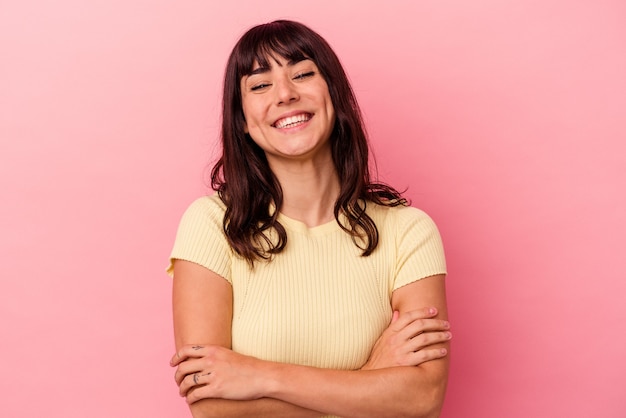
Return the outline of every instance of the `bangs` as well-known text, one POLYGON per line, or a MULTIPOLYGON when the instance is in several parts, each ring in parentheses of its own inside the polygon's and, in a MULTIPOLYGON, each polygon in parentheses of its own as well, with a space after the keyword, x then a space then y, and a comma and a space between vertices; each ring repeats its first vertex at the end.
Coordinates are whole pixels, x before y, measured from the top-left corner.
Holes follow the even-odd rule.
POLYGON ((272 61, 277 61, 279 57, 294 63, 307 59, 311 59, 315 61, 313 54, 314 49, 312 45, 305 40, 309 37, 302 33, 295 27, 291 27, 284 25, 269 24, 255 28, 245 35, 240 41, 238 58, 236 63, 237 75, 240 80, 243 77, 251 74, 254 69, 255 63, 262 68, 270 69, 272 65, 272 61))

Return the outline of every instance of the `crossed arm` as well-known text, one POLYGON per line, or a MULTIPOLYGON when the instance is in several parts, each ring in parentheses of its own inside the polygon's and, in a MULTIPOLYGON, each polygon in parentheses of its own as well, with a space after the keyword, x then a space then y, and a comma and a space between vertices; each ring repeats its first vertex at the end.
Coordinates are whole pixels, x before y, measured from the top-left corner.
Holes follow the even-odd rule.
POLYGON ((396 290, 391 299, 395 317, 375 345, 368 361, 360 370, 349 371, 326 369, 264 361, 231 351, 232 289, 228 282, 209 270, 193 263, 177 260, 174 265, 174 279, 173 300, 175 335, 177 352, 170 363, 177 368, 175 376, 181 395, 186 397, 194 418, 218 416, 223 417, 318 417, 325 414, 366 417, 437 417, 441 410, 447 381, 449 338, 443 276, 434 276, 420 280, 396 290))

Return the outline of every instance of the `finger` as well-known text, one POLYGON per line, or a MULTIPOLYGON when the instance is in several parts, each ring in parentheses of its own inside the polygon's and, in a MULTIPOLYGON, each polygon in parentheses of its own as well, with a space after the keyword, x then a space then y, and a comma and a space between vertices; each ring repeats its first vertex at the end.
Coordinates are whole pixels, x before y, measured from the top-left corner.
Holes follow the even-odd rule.
POLYGON ((396 325, 402 328, 417 320, 429 318, 432 318, 437 315, 438 311, 435 307, 427 307, 425 308, 403 312, 399 314, 398 322, 396 320, 396 325))
POLYGON ((176 383, 180 386, 184 378, 188 375, 199 372, 203 371, 206 363, 198 359, 188 359, 178 365, 177 369, 174 376, 176 383))
POLYGON ((190 358, 197 358, 202 357, 204 350, 206 347, 202 345, 186 345, 177 351, 173 356, 170 361, 170 366, 174 367, 190 358))
POLYGON ((436 344, 443 343, 448 341, 452 338, 452 334, 448 331, 443 332, 426 332, 419 335, 413 338, 408 342, 407 349, 410 351, 414 352, 436 344))
POLYGON ((204 385, 206 382, 206 375, 199 372, 186 375, 182 381, 179 387, 179 393, 182 398, 188 395, 189 391, 204 385))
POLYGON ((193 381, 189 382, 192 375, 187 375, 183 377, 184 378, 180 381, 179 388, 179 395, 184 398, 193 385, 193 381))
POLYGON ((421 319, 415 321, 405 328, 414 330, 414 336, 422 332, 441 331, 446 331, 450 329, 450 325, 448 321, 444 320, 436 319, 421 319))
POLYGON ((420 318, 422 319, 417 319, 407 325, 401 329, 396 331, 398 336, 402 340, 408 340, 426 332, 434 332, 438 331, 443 332, 449 330, 449 323, 444 320, 428 318, 420 318))
POLYGON ((397 321, 399 317, 400 314, 399 311, 395 310, 393 312, 392 318, 390 323, 393 323, 397 321))
POLYGON ((448 353, 448 350, 445 348, 435 348, 433 349, 425 349, 409 354, 407 357, 409 364, 416 366, 423 363, 445 357, 448 353))
POLYGON ((199 372, 187 375, 181 383, 179 390, 180 395, 184 397, 189 396, 189 391, 194 391, 208 384, 209 382, 210 372, 205 373, 199 372))
POLYGON ((192 404, 200 400, 215 397, 211 392, 211 386, 207 384, 195 387, 189 391, 186 395, 186 401, 188 404, 192 404))

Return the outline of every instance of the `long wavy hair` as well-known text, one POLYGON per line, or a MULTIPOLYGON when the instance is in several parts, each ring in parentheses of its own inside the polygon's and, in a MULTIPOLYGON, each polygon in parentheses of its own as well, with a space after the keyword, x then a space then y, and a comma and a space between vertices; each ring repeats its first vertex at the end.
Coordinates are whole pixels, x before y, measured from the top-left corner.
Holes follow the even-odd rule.
POLYGON ((255 62, 264 67, 269 67, 269 59, 278 55, 286 60, 296 62, 307 58, 315 62, 328 87, 336 117, 331 137, 332 158, 340 181, 340 194, 334 206, 334 215, 341 228, 349 234, 364 256, 370 255, 378 245, 379 233, 375 223, 366 212, 368 202, 388 206, 406 205, 407 201, 397 190, 385 184, 370 181, 368 144, 361 113, 351 86, 338 58, 329 45, 320 35, 304 25, 293 21, 279 20, 253 27, 242 36, 231 52, 225 71, 222 116, 222 155, 213 168, 211 174, 211 183, 226 206, 223 229, 233 250, 253 265, 255 260, 268 259, 282 251, 287 243, 287 232, 277 219, 283 200, 281 185, 269 167, 264 151, 244 131, 245 122, 242 104, 240 82, 243 77, 251 74, 255 62))

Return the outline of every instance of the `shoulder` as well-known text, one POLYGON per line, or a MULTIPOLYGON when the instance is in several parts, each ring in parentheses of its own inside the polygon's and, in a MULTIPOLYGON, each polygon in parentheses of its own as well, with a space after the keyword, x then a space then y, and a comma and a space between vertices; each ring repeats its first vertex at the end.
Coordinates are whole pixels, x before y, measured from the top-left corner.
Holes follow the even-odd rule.
POLYGON ((432 229, 436 229, 436 226, 432 218, 424 211, 418 208, 411 206, 407 206, 401 205, 392 207, 380 205, 369 201, 367 208, 367 213, 380 228, 396 228, 400 231, 405 230, 408 228, 418 227, 432 229))
POLYGON ((217 213, 223 214, 226 210, 226 206, 220 198, 217 193, 213 193, 213 194, 200 197, 196 199, 187 207, 186 212, 196 212, 208 214, 217 213))
POLYGON ((184 212, 180 221, 177 236, 177 241, 182 240, 191 240, 208 239, 212 237, 223 235, 223 225, 224 215, 226 208, 224 204, 217 194, 214 194, 198 198, 191 203, 184 212))
POLYGON ((231 250, 223 230, 223 222, 225 207, 223 203, 215 193, 214 195, 201 197, 192 202, 187 208, 183 215, 179 224, 170 258, 170 265, 167 271, 172 275, 173 267, 173 259, 187 260, 206 267, 224 277, 228 277, 228 266, 231 250))
POLYGON ((207 222, 216 223, 221 223, 223 220, 226 208, 224 204, 217 194, 216 192, 215 194, 200 197, 195 200, 187 207, 182 216, 181 223, 186 224, 203 224, 207 222))

